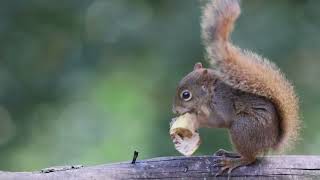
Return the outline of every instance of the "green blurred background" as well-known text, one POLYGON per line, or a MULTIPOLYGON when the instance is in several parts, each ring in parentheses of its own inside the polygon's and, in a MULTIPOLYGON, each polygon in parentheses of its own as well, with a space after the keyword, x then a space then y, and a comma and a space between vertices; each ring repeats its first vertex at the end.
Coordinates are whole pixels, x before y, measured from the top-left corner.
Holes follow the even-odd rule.
MULTIPOLYGON (((181 78, 192 69, 195 62, 203 61, 204 51, 200 37, 200 10, 206 1, 187 0, 55 0, 1 0, 0 5, 0 170, 22 171, 33 170, 56 165, 73 164, 90 165, 131 160, 134 150, 140 151, 139 159, 178 155, 168 135, 169 122, 172 117, 171 104, 176 85, 181 78)), ((234 42, 244 48, 250 49, 276 62, 295 85, 301 100, 303 123, 302 141, 289 153, 300 154, 320 154, 320 134, 318 128, 320 124, 320 85, 319 81, 320 71, 320 1, 316 0, 242 0, 243 12, 237 24, 233 37, 234 42)), ((220 129, 201 129, 203 143, 196 155, 211 154, 219 148, 231 149, 227 131, 220 129)))

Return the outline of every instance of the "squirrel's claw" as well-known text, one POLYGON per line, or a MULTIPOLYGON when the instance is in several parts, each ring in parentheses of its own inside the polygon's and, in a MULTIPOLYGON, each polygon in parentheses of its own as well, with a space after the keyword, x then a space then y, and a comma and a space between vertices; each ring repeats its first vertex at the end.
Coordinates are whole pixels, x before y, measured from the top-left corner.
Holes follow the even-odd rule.
MULTIPOLYGON (((228 171, 228 175, 230 174, 232 170, 230 172, 231 166, 230 164, 231 160, 232 159, 226 158, 222 158, 224 159, 220 159, 216 160, 214 165, 212 166, 214 167, 218 167, 220 168, 218 172, 215 175, 216 177, 222 175, 227 169, 228 171)), ((232 169, 234 169, 233 167, 232 169)))

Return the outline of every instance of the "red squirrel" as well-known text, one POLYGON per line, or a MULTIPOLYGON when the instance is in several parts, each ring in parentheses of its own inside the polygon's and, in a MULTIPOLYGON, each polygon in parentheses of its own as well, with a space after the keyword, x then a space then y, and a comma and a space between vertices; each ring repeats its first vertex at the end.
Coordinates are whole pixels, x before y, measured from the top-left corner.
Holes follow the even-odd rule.
POLYGON ((298 99, 296 94, 292 85, 279 70, 277 66, 268 60, 252 52, 241 49, 230 42, 230 34, 233 29, 234 24, 240 13, 240 9, 239 0, 212 0, 205 7, 203 11, 202 22, 202 35, 206 49, 207 55, 212 68, 204 68, 201 63, 196 63, 193 70, 181 80, 177 88, 173 106, 173 112, 179 115, 186 113, 195 113, 199 122, 201 127, 216 128, 227 128, 229 132, 231 141, 234 146, 237 153, 231 153, 224 150, 220 150, 215 154, 221 156, 215 164, 221 167, 217 175, 219 175, 228 170, 228 175, 236 167, 248 165, 256 161, 256 156, 265 154, 269 150, 280 150, 288 147, 294 143, 298 136, 300 125, 298 99))

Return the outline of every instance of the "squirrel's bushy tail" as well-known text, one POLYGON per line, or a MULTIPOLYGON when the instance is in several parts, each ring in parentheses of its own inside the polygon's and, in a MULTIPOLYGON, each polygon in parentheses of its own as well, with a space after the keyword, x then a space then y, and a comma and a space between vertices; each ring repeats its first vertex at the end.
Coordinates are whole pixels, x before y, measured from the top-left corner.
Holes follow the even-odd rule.
POLYGON ((274 64, 267 60, 249 51, 242 50, 232 44, 229 40, 230 33, 232 32, 234 23, 240 14, 240 9, 239 0, 213 0, 206 5, 202 19, 202 34, 209 60, 217 74, 224 81, 231 86, 236 89, 266 97, 274 103, 278 111, 280 119, 280 138, 278 144, 273 148, 278 149, 282 149, 293 143, 298 138, 299 128, 298 99, 291 84, 274 64))

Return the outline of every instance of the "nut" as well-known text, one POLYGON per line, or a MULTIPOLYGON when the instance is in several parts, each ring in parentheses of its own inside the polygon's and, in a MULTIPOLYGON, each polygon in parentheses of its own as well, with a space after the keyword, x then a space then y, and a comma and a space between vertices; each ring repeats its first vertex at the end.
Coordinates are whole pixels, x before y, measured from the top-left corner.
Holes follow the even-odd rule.
POLYGON ((170 135, 175 146, 176 150, 177 150, 182 154, 186 156, 190 156, 197 150, 200 145, 201 142, 199 134, 196 130, 200 127, 195 114, 187 113, 185 114, 180 116, 176 118, 172 119, 170 131, 170 135))

